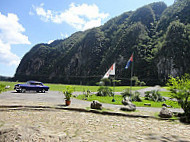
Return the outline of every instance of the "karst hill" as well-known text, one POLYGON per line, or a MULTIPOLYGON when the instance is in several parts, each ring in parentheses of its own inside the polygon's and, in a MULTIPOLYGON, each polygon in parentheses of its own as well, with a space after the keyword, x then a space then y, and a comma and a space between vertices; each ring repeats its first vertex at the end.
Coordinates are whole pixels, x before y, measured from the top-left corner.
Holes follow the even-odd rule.
POLYGON ((124 67, 133 52, 134 54, 134 75, 136 76, 142 81, 146 82, 147 85, 164 84, 169 75, 175 76, 179 76, 185 73, 190 73, 190 0, 177 0, 174 4, 168 7, 164 2, 151 3, 133 11, 126 12, 110 20, 102 26, 81 32, 77 32, 63 40, 56 40, 50 44, 38 44, 31 49, 22 59, 16 71, 14 79, 19 81, 34 80, 38 80, 46 82, 58 83, 87 84, 92 85, 99 81, 114 62, 116 62, 116 79, 121 79, 123 85, 129 84, 130 74, 130 67, 127 71, 124 67))

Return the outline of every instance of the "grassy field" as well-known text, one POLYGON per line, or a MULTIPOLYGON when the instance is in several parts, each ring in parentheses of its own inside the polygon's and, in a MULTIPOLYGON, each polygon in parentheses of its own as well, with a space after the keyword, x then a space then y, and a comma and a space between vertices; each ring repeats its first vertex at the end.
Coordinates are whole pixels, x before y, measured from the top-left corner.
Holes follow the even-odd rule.
MULTIPOLYGON (((92 92, 97 92, 97 91, 99 87, 100 86, 92 86, 78 85, 69 85, 70 86, 72 86, 74 89, 74 91, 79 92, 84 92, 82 91, 86 90, 84 91, 89 90, 92 92)), ((55 91, 62 91, 66 89, 66 85, 67 87, 68 85, 59 84, 44 84, 50 87, 50 90, 55 91)), ((115 88, 115 92, 121 92, 126 89, 131 87, 127 86, 116 86, 115 88)), ((133 87, 132 86, 132 90, 137 90, 145 88, 147 88, 147 86, 139 87, 135 87, 137 86, 133 87)), ((113 87, 109 87, 112 89, 113 91, 113 87)))
POLYGON ((162 91, 160 92, 161 96, 167 97, 171 97, 171 96, 170 92, 166 92, 162 91))
MULTIPOLYGON (((123 98, 122 97, 121 95, 115 95, 114 100, 115 98, 116 102, 112 102, 113 97, 108 97, 110 96, 105 97, 95 96, 97 95, 92 95, 92 96, 88 98, 88 102, 89 101, 97 100, 103 103, 106 103, 119 105, 123 104, 121 102, 123 98)), ((155 102, 142 99, 144 100, 141 102, 132 102, 137 106, 144 106, 144 103, 150 103, 151 105, 151 107, 162 107, 162 104, 165 103, 168 105, 170 105, 175 108, 179 108, 178 104, 175 102, 166 100, 168 101, 164 102, 155 102)), ((72 86, 76 92, 83 92, 85 89, 85 92, 88 88, 91 92, 97 92, 97 88, 98 90, 99 86, 94 86, 76 85, 70 85, 68 86, 72 86)), ((49 86, 51 91, 61 91, 65 90, 68 85, 62 84, 43 84, 49 86)), ((0 81, 0 84, 9 85, 10 87, 11 88, 7 90, 12 90, 14 89, 14 85, 20 83, 24 83, 22 82, 12 82, 0 81)), ((115 92, 121 92, 126 89, 131 87, 129 86, 116 86, 115 88, 115 92)), ((132 89, 133 91, 145 88, 149 87, 148 86, 144 86, 142 87, 132 87, 132 89)), ((170 96, 169 92, 160 92, 162 96, 169 97, 171 97, 170 96)), ((76 97, 78 98, 76 99, 84 99, 84 95, 80 95, 76 97)), ((168 87, 164 87, 162 88, 168 89, 168 87)), ((114 88, 112 87, 111 87, 112 89, 114 88)))
MULTIPOLYGON (((88 88, 91 92, 96 92, 99 87, 100 86, 93 86, 77 85, 70 85, 68 86, 72 86, 74 90, 74 91, 79 92, 83 92, 85 89, 85 92, 88 88)), ((68 85, 62 84, 43 84, 50 87, 50 91, 61 91, 65 90, 68 85)), ((14 88, 14 85, 20 83, 25 83, 23 82, 12 82, 0 81, 0 84, 9 85, 11 90, 15 89, 14 88)), ((126 89, 131 87, 129 86, 116 86, 115 88, 115 92, 121 92, 126 89)), ((132 87, 132 90, 137 90, 145 88, 149 87, 148 86, 138 87, 134 86, 136 87, 132 87)), ((110 88, 113 90, 113 87, 110 88)))
MULTIPOLYGON (((122 102, 123 97, 120 95, 115 95, 114 100, 115 98, 115 102, 112 102, 113 97, 105 96, 105 97, 93 95, 89 97, 88 96, 87 101, 89 101, 98 100, 99 102, 113 104, 118 105, 122 105, 121 100, 122 102)), ((166 100, 168 101, 162 102, 155 102, 147 100, 144 100, 144 98, 142 98, 142 102, 133 102, 136 106, 140 107, 144 107, 145 102, 146 103, 150 103, 151 105, 151 107, 162 107, 163 102, 164 103, 173 107, 174 108, 180 108, 180 107, 177 103, 177 102, 166 100)), ((80 95, 75 98, 80 99, 82 100, 86 98, 85 97, 84 95, 80 95)))
POLYGON ((10 82, 4 81, 0 81, 0 84, 2 84, 6 86, 10 86, 10 88, 8 89, 6 89, 6 91, 10 90, 14 90, 14 85, 18 84, 20 82, 10 82))

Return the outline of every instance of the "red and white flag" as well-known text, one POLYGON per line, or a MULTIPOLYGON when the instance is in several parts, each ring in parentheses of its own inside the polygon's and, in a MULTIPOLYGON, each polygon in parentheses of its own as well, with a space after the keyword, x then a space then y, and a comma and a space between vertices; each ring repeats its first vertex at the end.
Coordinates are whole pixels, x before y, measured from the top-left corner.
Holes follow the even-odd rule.
POLYGON ((110 74, 111 75, 115 75, 115 62, 106 73, 103 78, 104 80, 104 78, 108 78, 110 74))

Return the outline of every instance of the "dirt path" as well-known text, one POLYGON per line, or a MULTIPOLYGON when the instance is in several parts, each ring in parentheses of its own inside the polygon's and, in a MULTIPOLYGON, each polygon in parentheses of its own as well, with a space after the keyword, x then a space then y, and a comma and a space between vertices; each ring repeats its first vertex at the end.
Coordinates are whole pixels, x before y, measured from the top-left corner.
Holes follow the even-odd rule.
MULTIPOLYGON (((99 114, 74 111, 47 109, 31 110, 33 109, 12 109, 14 108, 8 110, 4 108, 0 110, 0 142, 8 142, 12 141, 17 142, 29 141, 42 142, 50 142, 54 141, 59 142, 84 142, 100 142, 104 141, 111 142, 133 142, 164 142, 189 142, 190 129, 190 125, 185 125, 181 123, 177 122, 162 121, 150 118, 139 118, 120 116, 105 115, 99 114)), ((136 112, 129 115, 140 113, 141 115, 145 112, 136 112)))

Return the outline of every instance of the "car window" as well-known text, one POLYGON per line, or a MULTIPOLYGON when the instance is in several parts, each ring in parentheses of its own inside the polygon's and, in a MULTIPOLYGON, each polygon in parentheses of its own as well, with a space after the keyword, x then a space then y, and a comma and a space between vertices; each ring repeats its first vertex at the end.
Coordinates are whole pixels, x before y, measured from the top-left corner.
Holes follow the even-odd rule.
POLYGON ((33 82, 26 82, 26 84, 30 85, 34 85, 43 86, 43 84, 41 83, 35 82, 37 83, 33 82))
POLYGON ((42 85, 41 83, 33 83, 33 85, 43 86, 42 85))

